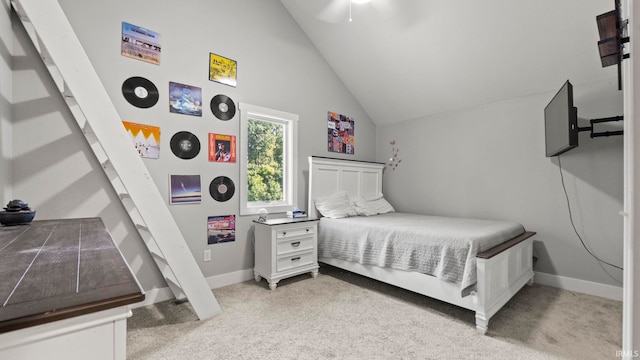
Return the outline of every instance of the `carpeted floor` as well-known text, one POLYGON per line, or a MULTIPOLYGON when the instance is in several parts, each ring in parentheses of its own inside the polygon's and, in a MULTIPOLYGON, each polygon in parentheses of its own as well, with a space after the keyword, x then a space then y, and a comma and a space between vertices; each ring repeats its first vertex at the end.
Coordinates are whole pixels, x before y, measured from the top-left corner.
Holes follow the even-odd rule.
POLYGON ((324 265, 317 278, 313 279, 307 274, 282 280, 275 291, 268 290, 267 282, 250 281, 213 290, 224 312, 210 320, 199 321, 188 303, 177 305, 170 301, 136 309, 128 322, 127 356, 131 359, 384 359, 616 359, 616 351, 621 349, 622 303, 541 285, 526 286, 490 321, 488 334, 482 335, 476 332, 473 312, 324 265))

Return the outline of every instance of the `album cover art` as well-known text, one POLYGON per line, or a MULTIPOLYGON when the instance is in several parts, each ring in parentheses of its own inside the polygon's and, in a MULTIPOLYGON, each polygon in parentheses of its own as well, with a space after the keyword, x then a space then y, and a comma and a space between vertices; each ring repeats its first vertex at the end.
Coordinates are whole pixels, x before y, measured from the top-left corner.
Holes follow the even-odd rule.
POLYGON ((170 204, 177 204, 200 203, 202 197, 201 188, 200 175, 170 175, 170 204))
POLYGON ((355 148, 354 149, 355 135, 355 127, 354 118, 332 112, 328 112, 328 151, 347 154, 354 154, 355 148))
POLYGON ((170 112, 196 116, 202 116, 202 93, 201 88, 197 87, 173 82, 169 82, 169 90, 170 112))
POLYGON ((231 86, 236 87, 237 83, 236 76, 237 78, 237 61, 212 53, 210 53, 209 62, 209 80, 221 83, 227 85, 231 86))
POLYGON ((139 60, 158 65, 160 62, 160 56, 161 50, 160 35, 155 32, 126 22, 122 22, 122 31, 121 54, 127 57, 139 60))
POLYGON ((156 126, 135 123, 126 121, 122 121, 125 128, 131 137, 135 147, 139 154, 142 158, 159 159, 160 128, 156 126))
POLYGON ((235 241, 235 215, 227 215, 223 216, 209 216, 207 222, 207 243, 210 244, 222 243, 227 242, 231 242, 235 241))
POLYGON ((209 133, 209 161, 214 162, 223 162, 236 163, 236 136, 232 135, 228 135, 220 134, 209 133))

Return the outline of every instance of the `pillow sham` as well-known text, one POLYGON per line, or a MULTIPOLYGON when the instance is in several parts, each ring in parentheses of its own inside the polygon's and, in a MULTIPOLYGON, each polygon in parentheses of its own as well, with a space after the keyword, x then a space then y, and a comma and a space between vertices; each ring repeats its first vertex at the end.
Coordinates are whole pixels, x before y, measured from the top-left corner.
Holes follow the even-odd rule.
POLYGON ((358 215, 371 216, 371 215, 382 214, 391 212, 395 212, 395 210, 391 204, 385 199, 383 195, 380 195, 372 198, 366 199, 359 198, 354 200, 354 204, 358 215))
POLYGON ((378 213, 376 209, 370 205, 368 201, 364 199, 360 198, 357 198, 353 200, 353 204, 355 209, 358 216, 370 216, 377 215, 378 213))
POLYGON ((328 196, 316 198, 315 203, 316 208, 324 217, 335 218, 343 218, 357 215, 356 211, 350 200, 347 191, 341 191, 336 193, 335 193, 328 196))

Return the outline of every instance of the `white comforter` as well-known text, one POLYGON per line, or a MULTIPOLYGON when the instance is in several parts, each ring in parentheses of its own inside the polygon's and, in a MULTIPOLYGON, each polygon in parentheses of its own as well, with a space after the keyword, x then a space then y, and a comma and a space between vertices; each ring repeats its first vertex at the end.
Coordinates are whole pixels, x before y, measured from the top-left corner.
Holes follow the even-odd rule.
POLYGON ((364 264, 418 272, 438 277, 442 280, 459 284, 462 296, 468 295, 476 283, 476 254, 510 239, 524 232, 523 225, 513 222, 455 218, 402 213, 389 213, 366 217, 361 216, 338 219, 322 218, 319 225, 318 248, 319 258, 334 258, 364 264))

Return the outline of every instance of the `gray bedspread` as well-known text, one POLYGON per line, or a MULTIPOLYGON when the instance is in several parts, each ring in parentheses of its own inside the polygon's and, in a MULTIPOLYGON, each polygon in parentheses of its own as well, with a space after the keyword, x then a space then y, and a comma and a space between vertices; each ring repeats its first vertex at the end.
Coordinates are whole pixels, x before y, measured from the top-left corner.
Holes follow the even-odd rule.
POLYGON ((334 258, 363 264, 409 271, 414 271, 435 276, 445 281, 459 284, 462 296, 467 296, 476 284, 476 254, 517 236, 525 231, 522 225, 515 222, 482 220, 400 213, 396 212, 367 217, 361 216, 338 219, 321 218, 319 226, 318 247, 319 258, 334 258))

